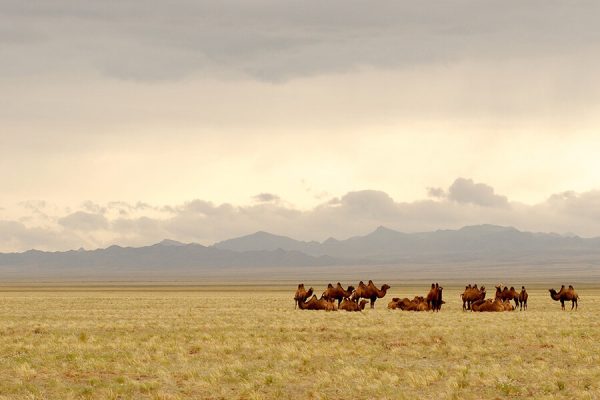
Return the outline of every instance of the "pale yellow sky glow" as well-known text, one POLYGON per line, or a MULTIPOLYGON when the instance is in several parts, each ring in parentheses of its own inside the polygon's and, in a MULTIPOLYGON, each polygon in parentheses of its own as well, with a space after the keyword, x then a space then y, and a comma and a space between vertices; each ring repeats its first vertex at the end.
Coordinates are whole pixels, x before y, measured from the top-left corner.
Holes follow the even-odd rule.
MULTIPOLYGON (((591 16, 599 7, 567 11, 556 5, 527 6, 515 1, 510 12, 484 8, 472 11, 468 1, 452 5, 466 10, 463 16, 455 16, 453 7, 385 3, 381 10, 365 8, 360 2, 338 3, 344 10, 334 22, 317 13, 275 3, 262 4, 260 10, 241 4, 184 3, 162 11, 182 19, 176 28, 161 15, 159 2, 141 11, 138 25, 127 25, 126 8, 91 5, 66 6, 55 0, 38 9, 10 2, 0 8, 0 19, 11 22, 0 33, 0 43, 8 61, 0 69, 0 187, 0 251, 106 245, 110 243, 145 244, 164 236, 205 243, 260 229, 314 239, 363 233, 381 224, 412 231, 490 222, 512 224, 522 229, 600 235, 600 203, 593 202, 600 187, 600 124, 599 31, 591 16), (393 216, 370 217, 343 227, 329 215, 315 222, 323 205, 336 203, 349 193, 370 189, 388 194, 399 208, 435 202, 437 219, 423 220, 403 209, 393 216), (163 225, 196 200, 235 208, 224 229, 222 219, 204 221, 215 226, 198 230, 163 225), (488 186, 511 205, 499 214, 476 201, 458 201, 448 192, 459 177, 488 186), (99 225, 74 226, 63 219, 77 212, 89 213, 99 225), (568 192, 575 204, 549 205, 554 194, 568 192), (116 202, 148 204, 133 211, 107 205, 116 202), (154 221, 147 227, 126 225, 142 218, 154 221), (253 197, 263 192, 275 195, 263 204, 253 197), (440 197, 430 197, 429 188, 443 188, 440 197), (293 228, 301 213, 306 229, 293 228), (237 27, 224 30, 222 22, 229 19, 237 27), (473 22, 471 12, 480 12, 481 23, 473 22), (245 209, 263 207, 256 216, 245 209)), ((330 13, 334 4, 318 6, 330 13)))

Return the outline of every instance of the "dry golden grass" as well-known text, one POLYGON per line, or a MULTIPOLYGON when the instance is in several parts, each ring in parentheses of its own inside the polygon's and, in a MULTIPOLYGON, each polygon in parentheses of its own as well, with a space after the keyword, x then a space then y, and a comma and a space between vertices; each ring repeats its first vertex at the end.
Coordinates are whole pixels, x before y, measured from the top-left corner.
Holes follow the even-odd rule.
POLYGON ((578 289, 581 299, 579 312, 561 312, 559 303, 551 300, 546 290, 529 288, 529 312, 462 313, 458 288, 445 287, 446 304, 441 313, 410 313, 385 309, 390 298, 426 294, 427 285, 420 288, 395 287, 372 309, 361 313, 302 311, 293 309, 293 285, 284 291, 258 288, 221 292, 210 290, 159 290, 53 291, 14 289, 0 294, 0 399, 138 398, 163 399, 192 398, 227 399, 296 398, 308 399, 439 398, 473 399, 490 398, 561 398, 594 399, 600 397, 600 289, 578 289))

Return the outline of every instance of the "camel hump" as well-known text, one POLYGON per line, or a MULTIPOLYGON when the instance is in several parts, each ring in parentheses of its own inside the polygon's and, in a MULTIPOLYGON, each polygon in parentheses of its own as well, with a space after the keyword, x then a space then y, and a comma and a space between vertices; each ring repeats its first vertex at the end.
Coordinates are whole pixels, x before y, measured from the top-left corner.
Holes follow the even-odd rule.
POLYGON ((298 289, 304 288, 304 284, 302 283, 298 285, 298 289))
POLYGON ((327 287, 329 288, 333 288, 333 286, 330 282, 327 287))
POLYGON ((369 279, 368 284, 373 284, 373 282, 374 281, 370 280, 369 279))
POLYGON ((575 288, 571 285, 569 285, 569 289, 573 289, 575 288))

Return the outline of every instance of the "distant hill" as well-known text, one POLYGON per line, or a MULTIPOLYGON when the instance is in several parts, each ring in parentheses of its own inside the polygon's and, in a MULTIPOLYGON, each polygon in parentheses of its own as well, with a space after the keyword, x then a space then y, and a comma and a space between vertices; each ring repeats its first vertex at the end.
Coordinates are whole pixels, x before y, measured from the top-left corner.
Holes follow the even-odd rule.
POLYGON ((419 233, 404 233, 381 227, 366 235, 353 237, 343 240, 331 238, 321 242, 307 242, 263 232, 256 233, 220 242, 210 246, 183 243, 166 239, 154 245, 136 248, 130 247, 111 246, 105 249, 58 252, 47 252, 32 250, 21 253, 0 253, 0 276, 98 276, 114 274, 132 276, 142 275, 184 276, 191 271, 216 271, 225 268, 241 268, 245 271, 268 267, 291 268, 339 266, 415 265, 428 263, 432 265, 471 263, 494 266, 518 262, 524 265, 569 264, 582 263, 586 265, 598 265, 600 261, 600 238, 584 238, 547 233, 522 232, 514 228, 491 225, 466 226, 457 230, 441 230, 419 233))
POLYGON ((438 230, 433 232, 413 233, 403 233, 380 226, 374 231, 364 236, 357 236, 344 240, 328 239, 322 243, 297 241, 290 238, 261 232, 217 243, 213 247, 235 251, 270 250, 277 248, 298 251, 314 256, 327 255, 336 258, 369 260, 373 262, 394 262, 404 260, 442 260, 446 259, 469 260, 480 258, 501 260, 522 257, 534 257, 579 255, 586 254, 592 256, 600 255, 600 238, 585 239, 575 236, 563 236, 551 233, 541 233, 523 232, 511 227, 491 225, 466 226, 457 230, 438 230))

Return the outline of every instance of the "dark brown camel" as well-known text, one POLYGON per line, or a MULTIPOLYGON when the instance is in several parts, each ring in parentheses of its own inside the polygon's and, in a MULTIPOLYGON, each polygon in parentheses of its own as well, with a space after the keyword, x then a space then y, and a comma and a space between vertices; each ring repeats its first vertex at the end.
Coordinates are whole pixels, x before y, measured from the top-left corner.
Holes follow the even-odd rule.
POLYGON ((354 291, 354 287, 349 285, 347 291, 343 287, 339 281, 335 287, 330 283, 327 288, 323 294, 323 298, 330 300, 338 300, 338 307, 339 307, 343 299, 350 297, 354 291))
POLYGON ((568 290, 562 284, 561 289, 558 293, 553 289, 549 289, 550 294, 552 299, 556 301, 560 301, 562 310, 565 310, 565 304, 564 306, 565 301, 572 301, 572 306, 571 310, 578 308, 578 299, 579 297, 577 293, 574 289, 570 284, 568 290))
POLYGON ((307 290, 306 291, 303 283, 302 283, 300 284, 299 284, 294 297, 295 305, 294 309, 296 307, 301 300, 303 302, 313 294, 313 289, 312 287, 307 290))
POLYGON ((520 310, 522 311, 523 309, 527 310, 527 306, 528 294, 524 286, 523 285, 520 293, 519 296, 520 310))
POLYGON ((471 304, 476 301, 485 299, 486 293, 485 286, 478 288, 476 284, 472 286, 470 284, 464 289, 466 290, 461 294, 461 298, 463 302, 463 310, 471 310, 471 304))
POLYGON ((427 304, 430 309, 434 311, 440 311, 441 307, 443 303, 442 298, 442 294, 443 288, 437 283, 433 284, 432 282, 431 288, 427 296, 427 304))
POLYGON ((370 308, 373 309, 375 302, 378 298, 383 298, 386 294, 388 289, 390 289, 390 286, 386 284, 382 285, 381 289, 378 289, 370 279, 367 285, 366 285, 361 281, 352 296, 353 300, 358 302, 362 298, 370 300, 370 308))
POLYGON ((361 303, 357 303, 347 298, 345 298, 342 302, 339 307, 340 310, 351 311, 360 311, 364 310, 365 306, 368 302, 368 301, 364 299, 359 302, 361 303))

